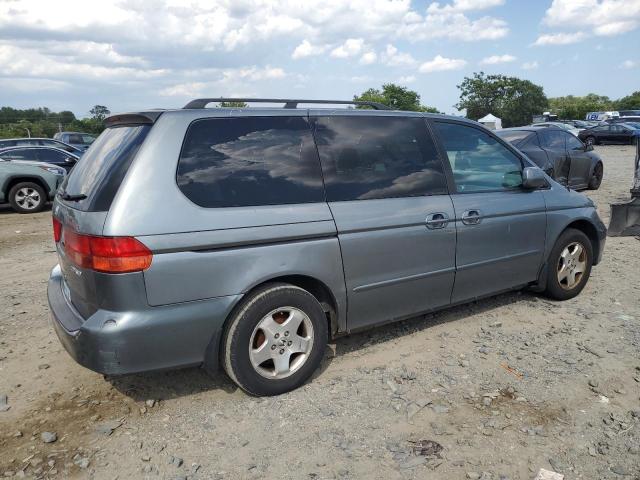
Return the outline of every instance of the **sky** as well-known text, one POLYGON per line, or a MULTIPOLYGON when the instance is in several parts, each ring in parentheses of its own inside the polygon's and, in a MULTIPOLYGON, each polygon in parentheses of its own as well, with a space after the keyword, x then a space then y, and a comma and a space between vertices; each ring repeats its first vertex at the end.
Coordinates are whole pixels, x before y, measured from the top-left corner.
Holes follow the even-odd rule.
POLYGON ((453 114, 459 97, 458 83, 475 72, 497 73, 527 79, 543 86, 548 97, 597 93, 616 99, 640 89, 640 0, 443 0, 439 1, 377 0, 0 0, 0 105, 21 108, 45 106, 55 111, 68 110, 83 118, 94 104, 105 105, 113 112, 155 108, 177 108, 198 97, 240 96, 290 98, 349 99, 369 88, 392 82, 419 92, 422 103, 453 114))

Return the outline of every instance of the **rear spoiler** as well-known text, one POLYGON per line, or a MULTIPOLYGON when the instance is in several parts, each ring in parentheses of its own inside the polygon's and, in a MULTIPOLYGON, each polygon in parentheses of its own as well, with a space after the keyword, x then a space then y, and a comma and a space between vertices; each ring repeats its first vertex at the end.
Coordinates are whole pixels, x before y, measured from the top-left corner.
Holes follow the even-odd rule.
POLYGON ((154 123, 163 112, 164 111, 149 111, 145 112, 129 113, 111 115, 104 119, 104 123, 106 128, 117 126, 132 125, 141 125, 146 124, 150 125, 154 123))

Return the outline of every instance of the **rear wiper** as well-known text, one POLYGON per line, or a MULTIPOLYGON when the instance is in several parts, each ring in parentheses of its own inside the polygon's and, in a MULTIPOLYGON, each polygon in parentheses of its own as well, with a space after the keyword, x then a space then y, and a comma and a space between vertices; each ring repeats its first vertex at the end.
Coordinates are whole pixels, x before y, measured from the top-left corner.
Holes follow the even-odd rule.
POLYGON ((61 196, 62 199, 68 201, 78 201, 86 199, 88 197, 84 194, 73 194, 63 193, 61 196))

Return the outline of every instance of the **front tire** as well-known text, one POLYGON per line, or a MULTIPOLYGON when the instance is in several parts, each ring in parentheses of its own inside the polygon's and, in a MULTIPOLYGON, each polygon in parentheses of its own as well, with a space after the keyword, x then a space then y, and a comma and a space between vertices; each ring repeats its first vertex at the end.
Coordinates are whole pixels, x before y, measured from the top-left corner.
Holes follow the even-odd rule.
POLYGON ((590 275, 593 259, 593 247, 588 237, 580 230, 569 228, 560 235, 548 259, 547 280, 545 294, 550 297, 557 300, 567 300, 575 297, 582 291, 586 284, 590 275))
POLYGON ((597 142, 594 136, 587 136, 585 140, 585 144, 588 145, 592 146, 597 144, 597 142))
POLYGON ((16 212, 23 214, 40 212, 44 208, 46 201, 46 195, 43 189, 38 184, 31 182, 22 182, 13 186, 10 190, 8 196, 9 203, 16 212))
POLYGON ((223 336, 221 358, 224 369, 231 379, 247 393, 258 396, 278 395, 295 389, 305 383, 319 366, 324 355, 328 338, 327 318, 320 304, 315 297, 304 289, 286 283, 272 283, 260 288, 245 299, 232 315, 223 336))
POLYGON ((601 185, 603 177, 603 164, 599 161, 594 167, 591 177, 589 181, 588 188, 591 190, 598 190, 601 185))

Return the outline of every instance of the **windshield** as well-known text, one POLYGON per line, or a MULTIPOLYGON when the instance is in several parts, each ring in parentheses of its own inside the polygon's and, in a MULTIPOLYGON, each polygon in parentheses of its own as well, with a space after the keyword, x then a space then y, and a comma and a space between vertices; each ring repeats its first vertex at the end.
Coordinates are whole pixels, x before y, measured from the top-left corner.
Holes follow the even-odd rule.
POLYGON ((499 130, 494 132, 500 137, 505 140, 515 145, 523 143, 526 138, 532 133, 531 131, 523 130, 501 131, 499 130))
POLYGON ((87 211, 105 211, 109 209, 114 196, 128 169, 131 162, 152 126, 144 125, 142 126, 126 126, 109 128, 102 133, 85 153, 62 185, 60 190, 64 197, 84 197, 69 203, 71 207, 87 211))

